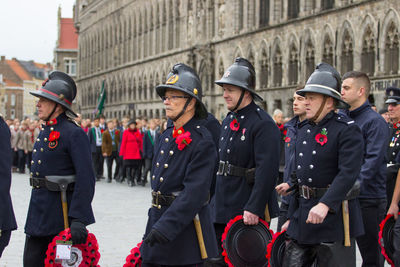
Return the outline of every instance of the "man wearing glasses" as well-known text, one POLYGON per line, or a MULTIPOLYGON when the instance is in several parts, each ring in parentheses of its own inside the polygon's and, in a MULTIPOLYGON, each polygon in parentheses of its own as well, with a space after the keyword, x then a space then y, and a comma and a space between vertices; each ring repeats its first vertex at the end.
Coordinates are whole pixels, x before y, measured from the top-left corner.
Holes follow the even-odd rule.
POLYGON ((387 153, 387 158, 388 162, 387 167, 387 182, 386 186, 388 206, 392 198, 394 188, 397 175, 399 168, 399 164, 395 160, 397 155, 400 150, 400 89, 393 87, 388 87, 386 90, 386 95, 388 98, 385 103, 388 104, 388 111, 390 120, 392 124, 390 126, 390 132, 389 147, 387 153))
POLYGON ((211 135, 201 121, 207 117, 207 110, 201 100, 202 96, 202 91, 200 79, 192 68, 180 63, 174 66, 168 76, 166 83, 156 87, 156 91, 163 101, 167 118, 173 121, 161 135, 156 145, 153 162, 151 182, 152 194, 152 204, 148 213, 148 220, 143 242, 140 249, 144 267, 155 266, 201 266, 205 258, 212 258, 217 256, 217 246, 208 203, 210 187, 217 158, 216 148, 211 135), (205 243, 204 247, 200 247, 199 243, 205 243))

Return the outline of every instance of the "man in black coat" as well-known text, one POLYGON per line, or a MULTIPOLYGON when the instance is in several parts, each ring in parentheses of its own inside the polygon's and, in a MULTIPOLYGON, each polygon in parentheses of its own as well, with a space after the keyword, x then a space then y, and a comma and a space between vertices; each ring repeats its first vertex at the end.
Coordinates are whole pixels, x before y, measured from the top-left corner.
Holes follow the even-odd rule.
POLYGON ((86 242, 88 233, 86 226, 95 222, 94 216, 91 204, 94 195, 95 183, 95 176, 91 164, 91 154, 89 142, 86 133, 70 118, 77 115, 71 110, 71 105, 76 95, 76 84, 67 74, 57 71, 53 71, 41 89, 29 93, 39 98, 37 104, 38 116, 44 123, 34 146, 31 165, 30 182, 32 189, 28 212, 25 227, 26 239, 23 259, 24 267, 37 267, 44 266, 45 255, 48 245, 59 232, 63 230, 65 226, 62 205, 59 191, 54 191, 58 186, 57 182, 51 182, 45 177, 52 176, 75 176, 74 182, 69 184, 66 191, 68 207, 67 219, 70 226, 72 244, 81 244, 86 242))
POLYGON ((194 70, 181 63, 174 66, 168 76, 166 83, 156 87, 157 93, 163 100, 166 111, 166 115, 173 123, 161 135, 157 144, 154 156, 151 181, 152 193, 152 205, 148 213, 148 220, 143 242, 140 249, 144 267, 167 266, 200 266, 204 263, 205 255, 200 252, 199 240, 203 240, 207 257, 212 258, 217 256, 217 246, 208 202, 210 186, 212 181, 217 155, 215 145, 209 132, 203 125, 203 120, 207 115, 206 109, 201 100, 202 96, 201 82, 194 70), (199 235, 202 230, 203 237, 199 235))
POLYGON ((227 70, 221 79, 215 82, 224 90, 223 96, 229 112, 222 124, 219 142, 219 170, 217 174, 215 192, 212 204, 213 208, 214 224, 217 240, 221 250, 221 237, 228 222, 238 215, 242 215, 245 225, 257 225, 260 218, 264 219, 267 206, 271 217, 276 217, 279 212, 276 193, 274 189, 278 175, 279 163, 279 154, 280 132, 272 118, 253 101, 263 99, 255 92, 255 70, 251 63, 243 58, 237 58, 234 63, 227 70))
MULTIPOLYGON (((353 196, 348 201, 348 210, 345 200, 348 193, 352 188, 359 175, 363 158, 364 144, 360 129, 352 120, 335 113, 335 109, 349 107, 342 99, 340 94, 341 86, 340 76, 334 68, 325 63, 320 63, 308 80, 304 89, 297 91, 297 93, 306 97, 306 118, 310 121, 298 129, 295 147, 295 156, 296 176, 291 189, 295 189, 290 196, 288 215, 289 220, 281 228, 287 230, 287 234, 291 241, 287 242, 283 264, 284 267, 311 266, 316 259, 319 266, 355 266, 355 258, 353 263, 351 258, 344 258, 346 265, 337 261, 336 251, 324 250, 323 243, 343 243, 345 233, 342 207, 349 212, 349 235, 353 238, 363 234, 363 224, 358 200, 353 196)), ((353 256, 354 246, 347 250, 349 254, 353 256)))
POLYGON ((11 236, 11 231, 15 230, 17 226, 15 218, 10 194, 11 179, 12 157, 12 153, 10 141, 10 132, 9 128, 2 117, 0 117, 0 183, 0 258, 5 248, 8 244, 11 236))
POLYGON ((360 194, 358 197, 360 203, 363 219, 365 234, 357 238, 357 243, 363 260, 362 267, 373 266, 379 266, 383 267, 384 261, 378 241, 379 225, 385 216, 386 206, 386 154, 388 145, 389 129, 386 122, 383 117, 373 110, 368 100, 370 88, 370 81, 366 73, 355 71, 344 73, 341 94, 344 101, 350 105, 349 111, 345 111, 348 115, 361 129, 364 140, 364 157, 363 162, 358 180, 360 183, 360 194))

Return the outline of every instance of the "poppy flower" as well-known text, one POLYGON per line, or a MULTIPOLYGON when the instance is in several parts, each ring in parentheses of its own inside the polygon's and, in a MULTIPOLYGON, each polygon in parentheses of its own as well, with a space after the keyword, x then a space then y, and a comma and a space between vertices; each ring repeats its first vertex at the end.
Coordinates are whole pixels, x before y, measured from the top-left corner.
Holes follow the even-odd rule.
POLYGON ((230 123, 230 129, 234 131, 238 131, 240 126, 240 125, 236 118, 230 123))
POLYGON ((190 137, 191 133, 189 132, 185 132, 185 133, 178 135, 175 141, 178 145, 178 149, 181 150, 183 150, 186 146, 190 144, 192 140, 190 137))
POLYGON ((50 131, 49 137, 49 141, 52 142, 58 140, 60 136, 60 132, 56 131, 52 131, 51 133, 50 131))
POLYGON ((320 133, 316 135, 315 138, 316 142, 320 144, 322 147, 326 142, 327 144, 328 139, 327 136, 320 133))
POLYGON ((173 138, 175 138, 181 134, 183 134, 185 132, 183 128, 184 127, 178 128, 180 129, 175 129, 175 126, 172 133, 173 138))
POLYGON ((285 139, 284 139, 286 143, 288 143, 292 140, 291 139, 290 137, 285 137, 285 139))

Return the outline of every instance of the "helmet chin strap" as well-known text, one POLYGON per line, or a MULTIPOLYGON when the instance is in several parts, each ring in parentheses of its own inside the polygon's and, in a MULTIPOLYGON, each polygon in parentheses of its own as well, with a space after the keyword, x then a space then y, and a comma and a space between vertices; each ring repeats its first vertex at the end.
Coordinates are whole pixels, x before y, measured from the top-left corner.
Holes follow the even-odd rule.
POLYGON ((235 107, 233 107, 235 108, 230 111, 235 112, 236 112, 240 105, 241 105, 245 92, 245 90, 243 89, 241 89, 242 91, 239 99, 235 107))
POLYGON ((173 118, 170 119, 175 122, 185 113, 186 109, 193 97, 191 95, 186 101, 186 102, 183 108, 179 114, 175 117, 173 118))
POLYGON ((51 117, 54 113, 55 112, 58 105, 57 103, 56 103, 52 111, 44 121, 49 121, 51 117))
POLYGON ((315 122, 318 118, 322 112, 326 102, 327 98, 327 96, 323 95, 323 100, 317 112, 314 116, 314 117, 310 119, 311 121, 315 122))

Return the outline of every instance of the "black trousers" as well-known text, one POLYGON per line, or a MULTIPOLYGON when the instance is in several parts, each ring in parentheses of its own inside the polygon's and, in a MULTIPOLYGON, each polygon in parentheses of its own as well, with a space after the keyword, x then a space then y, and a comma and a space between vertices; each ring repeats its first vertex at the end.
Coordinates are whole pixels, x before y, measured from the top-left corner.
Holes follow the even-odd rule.
POLYGON ((53 241, 54 236, 45 236, 41 237, 29 236, 27 234, 26 238, 23 259, 23 266, 26 267, 39 267, 44 266, 44 262, 46 258, 46 253, 49 243, 53 241))
POLYGON ((28 169, 29 171, 31 167, 32 155, 32 151, 28 151, 28 153, 26 155, 26 162, 28 169))
POLYGON ((102 153, 101 146, 97 146, 99 147, 96 147, 96 152, 94 153, 92 153, 92 158, 94 171, 96 176, 96 178, 98 178, 102 177, 103 173, 104 157, 103 159, 102 153))
POLYGON ((143 181, 147 181, 147 177, 149 172, 151 171, 152 159, 146 158, 142 161, 144 161, 144 166, 142 175, 142 179, 143 181))
POLYGON ((9 243, 11 235, 11 230, 5 230, 1 232, 0 243, 0 259, 5 248, 9 243))
POLYGON ((284 254, 282 267, 323 267, 356 267, 355 243, 354 239, 351 239, 351 247, 343 247, 342 242, 334 243, 327 243, 304 245, 306 244, 299 244, 294 240, 287 240, 286 247, 284 254))
POLYGON ((119 172, 120 165, 118 152, 117 151, 113 151, 111 155, 107 157, 106 158, 107 169, 108 175, 108 179, 111 180, 112 178, 112 171, 113 161, 117 162, 116 163, 116 166, 114 174, 114 178, 116 177, 119 172))
POLYGON ((24 150, 20 149, 18 149, 18 168, 20 173, 25 173, 26 154, 25 154, 24 150))
POLYGON ((357 238, 357 244, 359 248, 363 261, 361 267, 384 267, 384 259, 382 255, 378 240, 379 230, 379 225, 381 221, 385 218, 386 204, 386 199, 385 198, 381 199, 359 199, 365 232, 365 234, 357 238))
POLYGON ((141 173, 141 160, 138 159, 136 160, 133 159, 123 160, 123 167, 128 177, 128 181, 134 182, 135 178, 138 181, 140 181, 141 173))
POLYGON ((280 206, 280 210, 278 219, 277 228, 277 232, 280 232, 281 230, 282 225, 288 220, 287 215, 289 205, 286 203, 282 202, 280 206))

